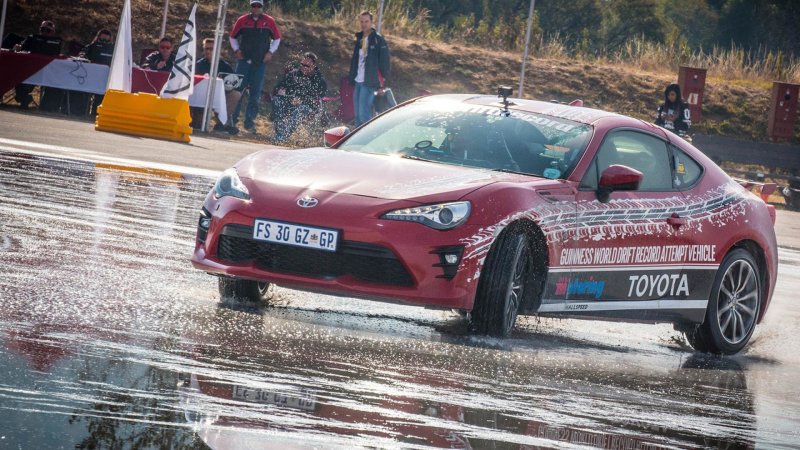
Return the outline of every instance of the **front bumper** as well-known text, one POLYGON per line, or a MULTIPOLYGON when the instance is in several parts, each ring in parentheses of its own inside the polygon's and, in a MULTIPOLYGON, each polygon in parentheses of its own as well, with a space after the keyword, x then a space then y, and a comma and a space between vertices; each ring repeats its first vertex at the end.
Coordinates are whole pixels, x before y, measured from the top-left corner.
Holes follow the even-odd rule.
POLYGON ((463 252, 461 240, 476 233, 478 227, 463 225, 450 231, 438 231, 416 223, 385 220, 360 214, 324 215, 324 223, 315 223, 307 217, 298 217, 273 211, 267 214, 236 207, 235 199, 208 200, 203 211, 206 219, 199 228, 192 263, 194 267, 212 274, 271 282, 286 287, 335 295, 405 303, 423 306, 471 310, 477 285, 478 261, 460 258, 456 267, 447 264, 444 255, 463 252), (336 253, 257 241, 252 239, 255 218, 265 218, 341 230, 341 242, 336 253))

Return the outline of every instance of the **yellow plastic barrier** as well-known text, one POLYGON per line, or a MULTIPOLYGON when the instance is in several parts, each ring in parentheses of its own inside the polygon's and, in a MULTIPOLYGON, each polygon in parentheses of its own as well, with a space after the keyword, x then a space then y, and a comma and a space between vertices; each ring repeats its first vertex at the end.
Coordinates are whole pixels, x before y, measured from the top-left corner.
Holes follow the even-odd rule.
POLYGON ((183 99, 169 98, 162 98, 154 94, 140 93, 135 94, 114 90, 108 90, 98 110, 96 122, 96 130, 190 143, 190 135, 192 131, 190 124, 191 120, 188 101, 183 99))

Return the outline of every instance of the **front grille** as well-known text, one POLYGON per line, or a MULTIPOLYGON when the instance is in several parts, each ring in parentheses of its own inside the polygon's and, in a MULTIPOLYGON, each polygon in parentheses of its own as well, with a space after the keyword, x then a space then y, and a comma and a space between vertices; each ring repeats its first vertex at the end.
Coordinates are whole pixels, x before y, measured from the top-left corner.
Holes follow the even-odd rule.
POLYGON ((342 241, 337 252, 332 252, 257 241, 252 239, 253 227, 238 225, 227 225, 223 229, 219 239, 217 255, 220 259, 233 262, 254 262, 260 268, 271 271, 309 276, 326 279, 334 279, 341 276, 350 275, 364 281, 388 285, 413 286, 413 279, 392 251, 382 246, 352 241, 342 241))

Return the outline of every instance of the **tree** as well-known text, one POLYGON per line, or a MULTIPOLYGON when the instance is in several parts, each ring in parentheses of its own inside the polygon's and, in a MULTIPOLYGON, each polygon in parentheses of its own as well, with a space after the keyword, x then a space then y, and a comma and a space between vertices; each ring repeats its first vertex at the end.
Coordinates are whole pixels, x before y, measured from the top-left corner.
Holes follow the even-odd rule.
POLYGON ((607 49, 614 50, 620 47, 628 40, 639 36, 649 41, 663 42, 665 34, 665 25, 662 11, 657 0, 609 0, 606 7, 606 13, 603 18, 605 29, 605 43, 607 49))
POLYGON ((580 42, 587 41, 593 43, 595 48, 600 46, 600 25, 602 14, 598 0, 575 0, 571 1, 543 0, 536 3, 537 14, 539 15, 542 32, 549 37, 557 36, 564 40, 570 47, 576 47, 580 42))

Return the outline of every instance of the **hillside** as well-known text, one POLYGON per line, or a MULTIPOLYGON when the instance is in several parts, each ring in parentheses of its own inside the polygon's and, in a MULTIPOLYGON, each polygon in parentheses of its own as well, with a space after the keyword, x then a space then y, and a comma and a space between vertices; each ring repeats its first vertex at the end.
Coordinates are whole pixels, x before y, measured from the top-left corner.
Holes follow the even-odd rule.
MULTIPOLYGON (((636 71, 621 64, 603 64, 566 59, 546 59, 533 56, 529 61, 526 80, 525 97, 547 100, 569 101, 581 97, 587 106, 610 110, 650 120, 667 84, 677 79, 677 73, 636 71)), ((392 52, 393 71, 391 82, 399 100, 415 97, 422 88, 435 93, 456 92, 474 92, 493 93, 501 83, 517 87, 521 55, 479 48, 413 40, 388 34, 387 38, 392 52)), ((694 131, 762 140, 766 139, 767 113, 770 82, 720 80, 710 77, 707 82, 703 121, 694 131)), ((121 1, 84 0, 79 2, 66 1, 10 0, 6 31, 26 34, 37 26, 42 17, 40 11, 58 11, 52 16, 63 38, 88 42, 98 28, 105 26, 115 30, 121 8, 121 1)), ((337 89, 339 77, 347 73, 355 21, 351 30, 275 15, 279 26, 284 34, 281 47, 268 74, 267 87, 274 85, 282 65, 299 52, 310 50, 316 52, 324 62, 322 67, 332 91, 337 89)), ((152 47, 160 29, 163 4, 162 0, 132 0, 134 55, 144 48, 152 47)), ((198 11, 199 37, 210 37, 216 20, 217 6, 216 2, 203 2, 198 11)), ((172 0, 167 35, 178 36, 188 15, 189 3, 172 0)), ((228 31, 241 11, 228 10, 227 23, 228 31)), ((231 61, 226 44, 222 56, 231 61)))

